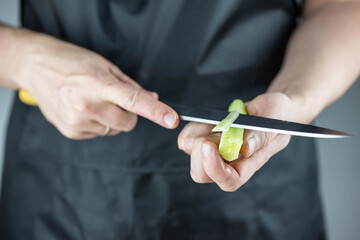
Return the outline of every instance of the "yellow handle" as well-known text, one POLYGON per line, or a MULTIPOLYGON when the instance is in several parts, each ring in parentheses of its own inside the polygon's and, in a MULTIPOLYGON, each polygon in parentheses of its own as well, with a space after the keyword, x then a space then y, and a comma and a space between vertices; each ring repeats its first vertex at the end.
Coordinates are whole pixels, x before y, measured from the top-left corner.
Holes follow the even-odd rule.
POLYGON ((29 93, 26 90, 20 89, 18 93, 18 96, 21 101, 26 104, 32 106, 38 106, 35 98, 29 93))

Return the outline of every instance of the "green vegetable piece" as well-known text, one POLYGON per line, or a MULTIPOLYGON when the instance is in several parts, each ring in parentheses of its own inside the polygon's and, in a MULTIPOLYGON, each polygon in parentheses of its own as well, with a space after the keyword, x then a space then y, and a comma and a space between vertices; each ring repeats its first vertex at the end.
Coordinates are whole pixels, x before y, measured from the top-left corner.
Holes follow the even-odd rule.
POLYGON ((221 122, 213 129, 213 131, 219 129, 226 129, 228 130, 222 131, 222 135, 220 141, 219 148, 219 152, 223 159, 228 161, 232 161, 237 159, 243 142, 243 137, 244 129, 238 128, 230 127, 231 125, 236 119, 239 115, 239 113, 243 114, 247 114, 246 107, 244 103, 240 99, 236 99, 230 104, 229 108, 230 114, 221 122), (232 113, 238 113, 236 114, 231 114, 232 113))
POLYGON ((229 113, 230 112, 225 119, 224 119, 217 125, 212 129, 212 132, 221 132, 228 131, 231 126, 232 123, 238 118, 239 114, 239 113, 244 114, 246 114, 246 109, 245 105, 242 100, 238 99, 235 99, 230 105, 228 109, 229 113))
POLYGON ((223 132, 228 131, 231 126, 232 123, 238 118, 239 114, 239 112, 235 111, 233 111, 229 113, 225 119, 224 119, 212 129, 212 132, 223 132))
POLYGON ((245 105, 243 101, 239 99, 235 99, 230 105, 228 111, 231 112, 235 111, 241 114, 247 114, 246 106, 245 105))
POLYGON ((240 150, 243 143, 243 137, 244 129, 231 127, 228 131, 222 132, 222 133, 219 146, 219 152, 222 158, 228 161, 232 161, 237 159, 239 155, 240 150))

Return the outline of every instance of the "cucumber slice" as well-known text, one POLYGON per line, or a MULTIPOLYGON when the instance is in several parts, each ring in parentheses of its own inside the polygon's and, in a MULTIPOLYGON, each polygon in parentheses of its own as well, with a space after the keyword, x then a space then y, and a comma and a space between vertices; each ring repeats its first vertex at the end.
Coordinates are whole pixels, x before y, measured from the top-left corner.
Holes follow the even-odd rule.
POLYGON ((243 114, 247 114, 246 107, 244 103, 240 99, 236 99, 230 104, 229 108, 230 114, 213 129, 212 131, 224 130, 221 137, 219 147, 219 152, 223 159, 228 161, 232 161, 237 159, 243 142, 243 137, 244 129, 230 127, 232 123, 236 120, 240 113, 243 114))
POLYGON ((230 105, 228 111, 231 112, 235 111, 241 114, 247 114, 246 107, 243 101, 239 99, 235 99, 230 105))
POLYGON ((224 119, 217 125, 212 129, 212 132, 221 132, 228 131, 232 123, 238 118, 239 114, 239 112, 235 111, 233 111, 229 113, 225 119, 224 119))
POLYGON ((212 129, 212 132, 221 132, 228 131, 232 123, 238 118, 239 114, 247 114, 245 105, 242 100, 238 99, 235 99, 230 105, 228 109, 229 113, 230 112, 225 119, 224 119, 212 129))
POLYGON ((223 159, 230 161, 236 160, 238 158, 239 154, 243 141, 243 137, 244 129, 237 128, 231 127, 229 130, 222 133, 220 142, 219 147, 219 152, 223 159))

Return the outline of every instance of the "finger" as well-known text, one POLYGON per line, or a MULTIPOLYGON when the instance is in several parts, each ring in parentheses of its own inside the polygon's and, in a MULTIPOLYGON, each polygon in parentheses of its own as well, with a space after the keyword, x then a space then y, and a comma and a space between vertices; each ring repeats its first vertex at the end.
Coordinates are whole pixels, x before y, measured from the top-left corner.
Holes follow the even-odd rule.
MULTIPOLYGON (((38 105, 45 118, 65 137, 74 140, 89 139, 97 137, 97 133, 91 132, 82 131, 79 127, 75 128, 68 124, 62 117, 63 114, 59 115, 54 115, 50 113, 45 109, 44 109, 42 105, 38 105)), ((83 124, 80 125, 83 126, 83 124)))
POLYGON ((94 114, 90 117, 101 124, 101 126, 107 126, 111 128, 113 133, 122 131, 127 132, 131 131, 135 128, 137 121, 137 116, 134 114, 123 110, 119 107, 111 103, 107 103, 103 104, 100 104, 95 107, 94 108, 93 112, 94 114))
POLYGON ((87 132, 79 132, 79 133, 75 135, 67 136, 63 135, 66 137, 73 140, 78 140, 93 139, 97 137, 98 137, 98 135, 93 133, 87 132))
POLYGON ((212 179, 222 190, 230 192, 234 191, 241 186, 240 178, 237 172, 230 165, 226 164, 219 154, 217 148, 215 144, 211 142, 206 142, 202 145, 203 157, 203 166, 206 173, 208 177, 212 179))
POLYGON ((130 85, 138 89, 142 89, 142 88, 137 82, 133 80, 119 69, 117 66, 111 63, 110 66, 110 73, 112 73, 117 79, 130 85))
POLYGON ((123 131, 115 130, 111 129, 108 135, 106 136, 115 136, 121 133, 123 131))
POLYGON ((148 91, 151 96, 155 99, 158 100, 159 99, 159 95, 155 92, 151 91, 148 91))
POLYGON ((67 122, 61 121, 63 122, 59 123, 61 131, 65 136, 71 139, 80 139, 91 138, 99 136, 103 136, 106 132, 107 127, 97 121, 89 119, 90 118, 83 118, 77 121, 79 122, 75 125, 72 125, 67 122))
POLYGON ((268 132, 249 130, 245 130, 244 135, 244 143, 241 148, 241 155, 244 157, 248 157, 250 156, 263 147, 278 135, 273 133, 268 132))
POLYGON ((106 126, 103 125, 98 122, 93 120, 89 120, 85 125, 85 123, 79 128, 77 130, 83 133, 89 133, 94 134, 98 136, 102 136, 105 134, 106 130, 106 126))
POLYGON ((274 155, 283 149, 287 146, 290 140, 290 136, 286 135, 278 134, 274 139, 261 149, 256 152, 248 158, 241 158, 230 163, 229 165, 233 167, 237 171, 239 178, 240 176, 239 182, 240 186, 247 182, 254 173, 258 170, 274 155))
MULTIPOLYGON (((245 130, 244 137, 244 143, 241 149, 241 155, 245 157, 249 157, 250 156, 263 147, 269 142, 277 136, 277 134, 267 132, 250 130, 245 130)), ((259 116, 273 118, 281 118, 278 112, 269 107, 269 103, 264 100, 263 96, 258 96, 254 100, 245 103, 249 115, 259 116)))
POLYGON ((205 140, 201 139, 196 139, 194 142, 194 148, 193 146, 194 151, 191 152, 191 170, 190 174, 193 180, 198 183, 208 183, 213 182, 211 178, 207 175, 204 169, 203 162, 203 158, 202 147, 205 140))
POLYGON ((108 128, 108 126, 106 125, 104 125, 94 120, 92 120, 87 126, 86 128, 80 130, 84 133, 89 133, 93 134, 97 136, 114 136, 122 132, 121 130, 117 130, 110 127, 109 132, 107 132, 108 128))
POLYGON ((220 138, 220 134, 218 133, 212 133, 211 130, 214 126, 213 125, 198 123, 188 123, 183 129, 179 135, 178 138, 178 145, 179 149, 184 151, 185 153, 190 154, 191 154, 193 147, 194 140, 198 138, 207 136, 212 137, 216 137, 219 139, 214 139, 217 145, 218 143, 220 138))
MULTIPOLYGON (((59 124, 54 126, 59 130, 59 131, 61 134, 67 138, 74 140, 78 140, 89 139, 95 138, 99 136, 99 133, 92 131, 94 130, 89 131, 85 131, 78 129, 74 129, 65 125, 59 124)), ((98 131, 98 130, 99 129, 95 130, 98 131)))
POLYGON ((104 91, 103 97, 108 100, 125 109, 126 110, 146 118, 164 127, 171 129, 177 127, 179 122, 179 118, 176 112, 171 108, 165 104, 155 99, 151 96, 144 90, 138 89, 126 84, 120 82, 112 87, 106 87, 104 91))
POLYGON ((128 84, 134 87, 135 88, 144 90, 151 96, 157 100, 159 99, 159 97, 157 93, 152 91, 146 91, 146 90, 142 88, 142 86, 138 84, 135 80, 132 79, 127 75, 121 71, 118 67, 113 64, 111 64, 110 67, 110 71, 118 80, 128 84))

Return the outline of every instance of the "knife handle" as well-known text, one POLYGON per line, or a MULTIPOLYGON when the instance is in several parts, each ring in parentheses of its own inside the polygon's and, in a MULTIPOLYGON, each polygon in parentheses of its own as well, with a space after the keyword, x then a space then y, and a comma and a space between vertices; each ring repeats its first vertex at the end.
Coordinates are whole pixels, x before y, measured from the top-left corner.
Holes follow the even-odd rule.
POLYGON ((24 89, 20 89, 18 93, 18 96, 21 102, 23 102, 25 104, 32 106, 38 106, 36 99, 29 93, 25 90, 24 89))

